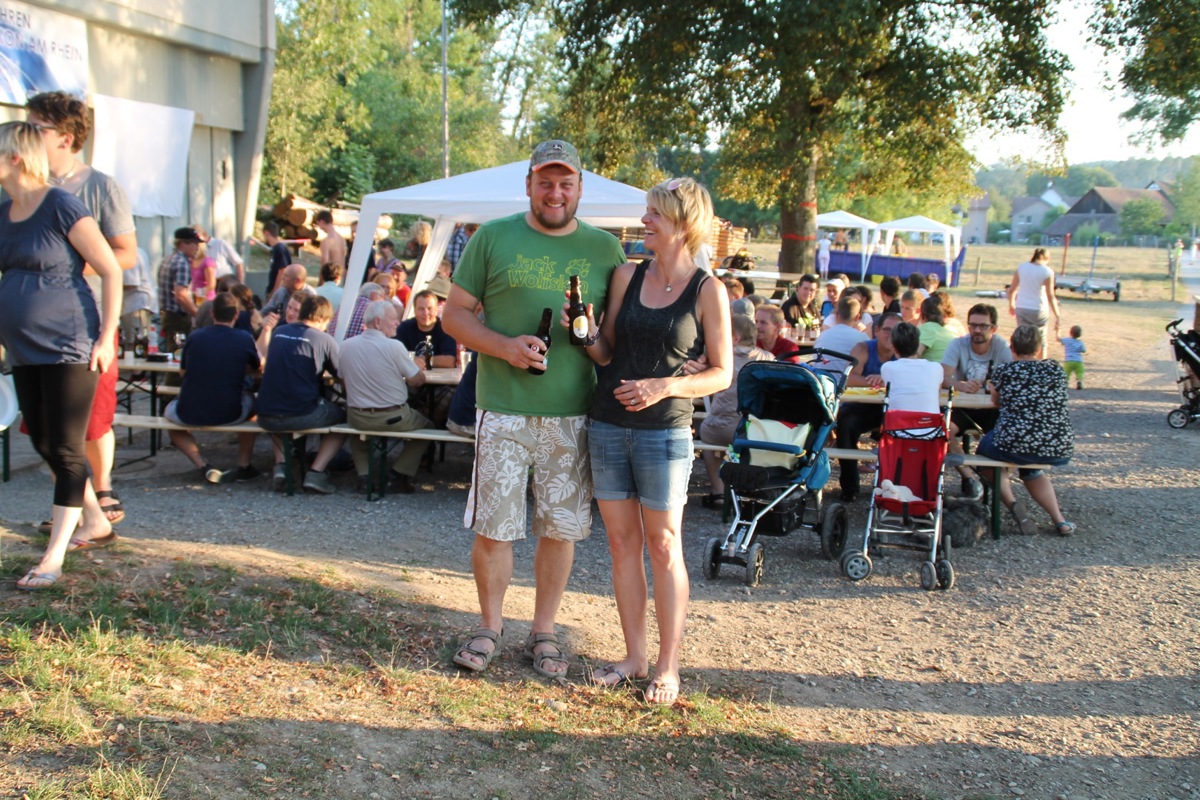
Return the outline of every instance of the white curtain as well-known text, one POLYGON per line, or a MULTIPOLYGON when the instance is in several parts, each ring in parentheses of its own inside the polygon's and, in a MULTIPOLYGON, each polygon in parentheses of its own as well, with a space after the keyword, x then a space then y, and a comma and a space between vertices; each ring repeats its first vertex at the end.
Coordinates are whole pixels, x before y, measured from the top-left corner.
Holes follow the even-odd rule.
POLYGON ((93 94, 95 118, 93 151, 91 163, 94 168, 115 178, 129 197, 133 215, 144 217, 183 217, 190 143, 195 117, 194 111, 93 94))

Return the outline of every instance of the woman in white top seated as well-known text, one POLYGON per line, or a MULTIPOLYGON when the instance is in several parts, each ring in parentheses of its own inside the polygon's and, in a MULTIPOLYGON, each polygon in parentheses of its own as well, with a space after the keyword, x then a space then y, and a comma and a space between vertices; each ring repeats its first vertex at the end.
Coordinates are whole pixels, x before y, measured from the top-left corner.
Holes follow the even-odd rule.
POLYGON ((910 323, 902 322, 892 329, 890 341, 898 359, 882 364, 880 374, 888 388, 888 409, 938 413, 940 409, 940 389, 944 374, 940 364, 923 359, 917 355, 920 344, 920 330, 910 323))

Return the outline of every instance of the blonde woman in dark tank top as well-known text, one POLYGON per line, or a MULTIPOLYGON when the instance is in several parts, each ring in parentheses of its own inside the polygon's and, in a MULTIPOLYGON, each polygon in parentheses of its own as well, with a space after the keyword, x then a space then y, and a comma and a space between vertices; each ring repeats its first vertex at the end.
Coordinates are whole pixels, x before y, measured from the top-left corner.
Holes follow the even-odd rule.
POLYGON ((589 446, 596 497, 607 532, 613 563, 613 586, 626 646, 624 659, 595 671, 594 682, 609 687, 650 675, 646 617, 648 594, 643 558, 648 550, 655 586, 655 610, 660 640, 654 678, 644 692, 647 703, 673 705, 680 693, 679 654, 690 588, 682 552, 682 520, 692 462, 691 432, 692 400, 726 389, 732 380, 732 353, 728 297, 724 286, 698 269, 692 259, 711 229, 712 205, 706 188, 686 177, 663 182, 647 193, 645 247, 655 255, 650 262, 624 264, 613 273, 601 326, 596 324, 589 308, 589 356, 603 366, 589 421, 589 446))

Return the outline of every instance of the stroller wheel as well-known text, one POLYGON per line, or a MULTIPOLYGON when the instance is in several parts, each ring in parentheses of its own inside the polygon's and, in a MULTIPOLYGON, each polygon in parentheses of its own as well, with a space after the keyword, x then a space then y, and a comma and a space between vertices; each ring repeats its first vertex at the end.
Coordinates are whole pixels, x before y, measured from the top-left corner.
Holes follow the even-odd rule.
POLYGON ((920 581, 922 589, 929 591, 933 591, 937 584, 937 578, 934 564, 928 561, 923 561, 920 567, 920 581))
POLYGON ((936 562, 935 569, 938 589, 947 590, 953 588, 955 579, 954 571, 950 561, 943 559, 936 562))
POLYGON ((846 543, 848 522, 846 507, 841 503, 834 502, 830 504, 821 518, 820 528, 819 532, 822 556, 827 560, 833 560, 841 555, 846 543))
POLYGON ((765 552, 763 546, 760 542, 756 542, 750 546, 747 555, 747 569, 744 580, 747 586, 754 587, 760 584, 762 578, 765 559, 765 552))
POLYGON ((1174 429, 1183 429, 1189 424, 1190 418, 1188 413, 1185 409, 1179 408, 1171 411, 1167 416, 1167 421, 1169 426, 1174 429))
POLYGON ((866 578, 871 574, 873 567, 870 557, 860 552, 848 552, 842 557, 841 568, 844 575, 852 581, 857 582, 866 578))
POLYGON ((721 561, 721 540, 715 537, 708 539, 705 549, 705 557, 703 565, 703 573, 706 579, 713 580, 719 577, 721 561))

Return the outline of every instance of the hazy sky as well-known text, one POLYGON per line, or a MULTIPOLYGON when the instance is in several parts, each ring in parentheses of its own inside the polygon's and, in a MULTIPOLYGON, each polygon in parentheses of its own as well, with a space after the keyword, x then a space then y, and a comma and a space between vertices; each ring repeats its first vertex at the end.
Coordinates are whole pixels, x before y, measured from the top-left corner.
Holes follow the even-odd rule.
MULTIPOLYGON (((1065 153, 1069 164, 1106 160, 1200 155, 1200 125, 1194 125, 1189 135, 1181 142, 1168 147, 1147 148, 1129 143, 1128 136, 1138 131, 1138 126, 1122 121, 1119 115, 1133 104, 1119 89, 1104 89, 1103 51, 1087 42, 1086 15, 1067 0, 1061 18, 1051 29, 1049 36, 1050 43, 1066 53, 1075 67, 1068 77, 1071 84, 1068 103, 1061 118, 1061 125, 1069 136, 1065 153)), ((988 165, 1011 156, 1045 158, 1050 151, 1035 138, 1010 135, 976 143, 973 149, 980 161, 988 165)))

